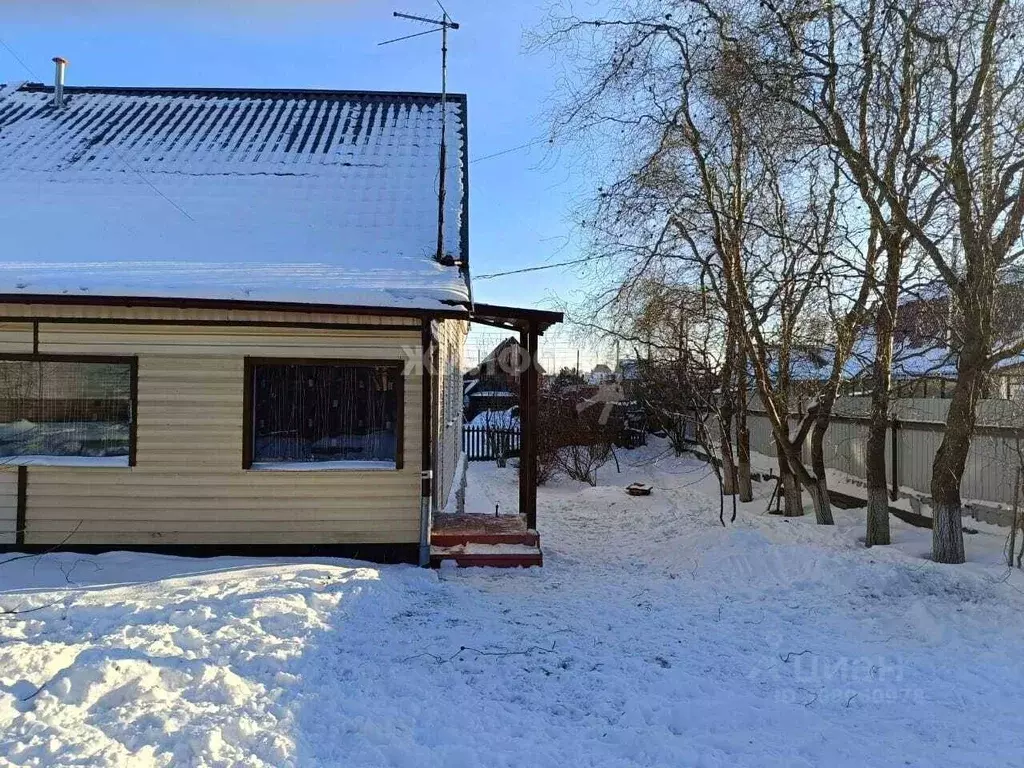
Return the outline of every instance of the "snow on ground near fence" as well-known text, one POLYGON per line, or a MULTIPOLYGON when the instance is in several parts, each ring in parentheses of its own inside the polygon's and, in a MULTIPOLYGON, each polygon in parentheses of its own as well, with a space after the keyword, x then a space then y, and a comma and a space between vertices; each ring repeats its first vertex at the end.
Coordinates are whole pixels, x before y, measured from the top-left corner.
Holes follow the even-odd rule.
MULTIPOLYGON (((473 570, 439 573, 403 566, 378 567, 337 560, 180 559, 120 553, 91 557, 63 554, 0 565, 1 606, 34 612, 0 618, 0 760, 16 765, 479 766, 989 766, 1018 764, 1024 748, 1020 714, 1024 705, 1024 578, 997 565, 1002 538, 983 534, 967 537, 967 566, 936 566, 925 560, 930 533, 893 521, 895 546, 867 551, 859 545, 863 513, 837 510, 838 526, 819 529, 810 517, 790 520, 762 515, 766 498, 741 508, 737 524, 724 529, 717 522, 717 498, 705 465, 664 455, 662 443, 620 455, 624 472, 602 467, 596 489, 561 480, 541 489, 539 517, 547 565, 527 571, 473 570), (633 480, 654 485, 651 497, 628 497, 621 488, 633 480)), ((469 479, 511 504, 517 493, 516 469, 472 464, 469 479)))

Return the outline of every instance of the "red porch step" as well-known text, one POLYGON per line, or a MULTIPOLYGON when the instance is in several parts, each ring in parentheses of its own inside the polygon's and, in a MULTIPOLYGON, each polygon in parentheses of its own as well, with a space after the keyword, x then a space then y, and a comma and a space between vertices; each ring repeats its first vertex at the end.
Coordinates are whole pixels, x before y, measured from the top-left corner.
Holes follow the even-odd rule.
POLYGON ((436 531, 431 534, 431 545, 441 547, 455 547, 472 543, 483 544, 498 544, 521 545, 532 547, 539 547, 539 536, 536 531, 530 530, 515 532, 503 532, 497 533, 465 531, 436 531))
POLYGON ((522 544, 477 544, 472 543, 449 547, 439 547, 435 545, 430 547, 430 564, 436 567, 444 560, 454 560, 459 567, 464 568, 480 567, 501 568, 526 568, 536 565, 544 565, 544 555, 539 547, 528 547, 522 544))
POLYGON ((511 543, 485 543, 472 541, 449 546, 431 545, 431 565, 437 568, 443 560, 454 560, 459 567, 497 567, 501 568, 543 566, 543 556, 538 541, 533 544, 511 543))
POLYGON ((527 529, 525 516, 495 516, 471 515, 440 515, 435 518, 431 539, 431 565, 438 566, 443 560, 453 560, 461 567, 523 567, 540 566, 544 563, 537 530, 527 529))

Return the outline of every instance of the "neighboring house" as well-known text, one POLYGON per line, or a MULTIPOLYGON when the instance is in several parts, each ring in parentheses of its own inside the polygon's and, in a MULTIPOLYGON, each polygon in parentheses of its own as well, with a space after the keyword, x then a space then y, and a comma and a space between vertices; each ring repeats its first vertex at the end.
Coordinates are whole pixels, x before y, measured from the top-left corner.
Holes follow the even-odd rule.
MULTIPOLYGON (((937 289, 932 296, 903 302, 898 309, 895 331, 896 360, 894 377, 900 395, 906 397, 945 397, 950 395, 956 379, 956 357, 950 343, 959 332, 960 318, 945 289, 937 289)), ((994 333, 1001 343, 1012 344, 1024 337, 1024 282, 1018 277, 1006 280, 997 287, 995 312, 993 317, 994 333)), ((989 383, 988 397, 1014 399, 1020 396, 1020 386, 1024 381, 1021 370, 1024 365, 1024 355, 1018 355, 999 362, 994 368, 989 383)))
POLYGON ((638 360, 630 358, 620 360, 617 364, 614 374, 615 381, 621 385, 622 394, 625 399, 631 401, 636 399, 640 376, 640 365, 638 360))
POLYGON ((636 381, 639 377, 639 363, 637 359, 623 359, 618 362, 616 367, 615 374, 616 378, 620 381, 636 381))
MULTIPOLYGON (((943 286, 928 291, 928 295, 903 301, 898 308, 893 342, 892 385, 895 396, 905 398, 943 398, 951 396, 957 379, 956 353, 952 343, 959 331, 960 320, 943 286)), ((1015 276, 999 284, 994 322, 996 335, 1001 344, 1012 345, 1024 338, 1024 280, 1015 276)), ((801 396, 812 396, 831 373, 832 351, 828 346, 815 347, 794 347, 790 354, 791 379, 796 392, 801 396)), ((872 363, 875 355, 874 330, 869 326, 857 341, 842 374, 841 394, 864 394, 870 392, 872 363)), ((998 362, 990 375, 987 397, 999 399, 1024 399, 1024 352, 998 362)), ((778 366, 773 359, 771 369, 773 377, 778 366)))
MULTIPOLYGON (((956 376, 953 355, 947 346, 914 347, 904 340, 894 342, 893 359, 891 373, 893 390, 897 397, 945 397, 950 395, 956 376)), ((795 348, 790 351, 790 376, 792 391, 800 398, 812 398, 827 381, 832 371, 832 348, 827 346, 815 348, 795 348)), ((867 333, 858 340, 841 374, 840 394, 851 395, 870 393, 872 363, 874 356, 874 334, 867 333)), ((770 360, 770 372, 774 379, 778 368, 777 359, 770 360)), ((749 373, 752 382, 754 373, 752 368, 749 373)))
POLYGON ((614 381, 615 375, 607 364, 597 364, 591 372, 585 376, 588 384, 596 386, 614 381))
MULTIPOLYGON (((465 96, 448 94, 443 224, 437 194, 442 101, 437 94, 365 92, 93 87, 65 88, 59 101, 52 86, 0 86, 0 225, 7 261, 0 272, 0 543, 20 548, 140 548, 302 552, 315 546, 374 559, 426 560, 433 513, 447 498, 459 463, 462 410, 461 355, 470 320, 518 330, 531 344, 560 314, 474 304, 470 294, 465 96)), ((537 498, 524 471, 519 510, 533 523, 537 498)), ((536 431, 535 408, 524 413, 524 432, 536 431)))
POLYGON ((997 396, 1003 399, 1024 401, 1024 363, 1019 360, 1001 367, 993 386, 993 396, 997 396))
MULTIPOLYGON (((504 412, 519 402, 520 392, 520 371, 524 360, 528 359, 525 351, 517 339, 509 337, 496 346, 479 364, 464 374, 465 420, 472 421, 480 413, 491 411, 504 412)), ((544 376, 544 369, 537 363, 536 369, 540 376, 544 376)))

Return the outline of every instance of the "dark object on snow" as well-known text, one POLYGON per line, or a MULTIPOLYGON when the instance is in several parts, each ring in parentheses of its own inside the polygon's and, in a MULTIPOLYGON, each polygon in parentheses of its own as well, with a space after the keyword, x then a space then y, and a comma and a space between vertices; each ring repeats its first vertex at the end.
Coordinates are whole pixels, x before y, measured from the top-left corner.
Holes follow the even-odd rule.
POLYGON ((626 487, 626 491, 629 495, 636 496, 647 496, 651 495, 653 488, 647 484, 636 482, 638 483, 633 483, 626 487))

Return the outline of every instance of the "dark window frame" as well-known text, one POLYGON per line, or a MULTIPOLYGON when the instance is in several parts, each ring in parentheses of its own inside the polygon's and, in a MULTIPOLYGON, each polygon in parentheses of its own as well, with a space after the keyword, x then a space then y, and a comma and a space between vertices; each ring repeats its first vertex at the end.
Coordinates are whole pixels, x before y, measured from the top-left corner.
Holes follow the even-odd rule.
POLYGON ((366 471, 382 472, 402 470, 405 439, 405 361, 396 359, 350 358, 299 358, 255 357, 245 356, 244 361, 243 390, 243 436, 242 469, 253 472, 255 435, 254 424, 254 405, 255 371, 258 366, 265 365, 285 366, 292 365, 377 367, 391 369, 394 375, 396 406, 395 443, 395 465, 393 469, 363 469, 353 467, 342 470, 328 467, 317 467, 317 462, 310 462, 310 471, 334 472, 339 471, 353 472, 366 471))
MULTIPOLYGON (((34 352, 32 353, 0 353, 0 362, 10 361, 21 362, 41 362, 99 364, 116 364, 129 366, 129 405, 130 409, 129 432, 128 466, 135 467, 137 454, 138 410, 138 355, 84 355, 41 353, 34 352)), ((54 455, 53 459, 69 458, 54 455)))

